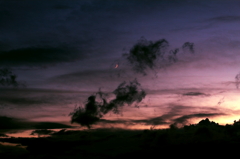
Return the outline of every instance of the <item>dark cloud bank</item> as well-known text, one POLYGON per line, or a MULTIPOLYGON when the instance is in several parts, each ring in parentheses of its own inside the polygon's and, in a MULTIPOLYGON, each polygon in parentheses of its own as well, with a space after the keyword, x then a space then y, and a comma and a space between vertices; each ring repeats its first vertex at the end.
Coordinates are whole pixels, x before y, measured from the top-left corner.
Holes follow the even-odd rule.
POLYGON ((2 66, 45 66, 52 65, 64 62, 71 62, 84 58, 84 56, 80 54, 77 54, 77 50, 75 49, 64 47, 60 47, 56 48, 52 47, 33 47, 29 48, 23 48, 7 51, 0 52, 0 62, 2 66))
POLYGON ((0 130, 15 129, 48 129, 65 128, 71 128, 71 126, 55 122, 31 122, 29 121, 16 118, 8 117, 4 116, 0 116, 0 130))

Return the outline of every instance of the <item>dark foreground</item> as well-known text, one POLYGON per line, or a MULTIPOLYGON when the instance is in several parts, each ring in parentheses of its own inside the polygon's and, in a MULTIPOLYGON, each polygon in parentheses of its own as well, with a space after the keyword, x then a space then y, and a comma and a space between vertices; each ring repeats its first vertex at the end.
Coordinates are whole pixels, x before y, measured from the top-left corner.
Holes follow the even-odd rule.
POLYGON ((173 126, 169 129, 163 130, 134 130, 136 131, 117 129, 101 129, 82 131, 61 131, 54 133, 51 137, 29 138, 1 138, 0 141, 3 142, 18 143, 28 147, 25 149, 18 146, 6 146, 0 145, 0 159, 10 158, 33 159, 72 159, 79 158, 88 159, 92 158, 96 159, 107 158, 117 158, 121 159, 128 158, 167 158, 180 157, 191 158, 202 157, 206 158, 219 157, 226 155, 226 157, 239 156, 240 140, 240 128, 238 124, 232 125, 221 126, 214 123, 211 123, 206 125, 202 124, 187 126, 183 128, 179 129, 173 126))

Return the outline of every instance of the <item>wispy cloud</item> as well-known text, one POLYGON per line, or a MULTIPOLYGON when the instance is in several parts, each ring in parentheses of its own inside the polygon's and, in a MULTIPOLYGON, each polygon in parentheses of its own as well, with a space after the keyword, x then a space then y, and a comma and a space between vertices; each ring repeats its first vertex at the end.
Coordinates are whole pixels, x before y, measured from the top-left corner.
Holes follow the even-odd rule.
POLYGON ((72 104, 80 102, 79 100, 92 93, 93 92, 73 91, 69 90, 43 89, 33 89, 24 88, 20 89, 3 89, 1 90, 0 99, 1 106, 0 107, 5 107, 5 108, 9 107, 9 108, 13 106, 16 107, 26 108, 26 107, 30 108, 34 108, 36 106, 40 107, 43 106, 49 106, 56 105, 63 106, 68 104, 72 104))
POLYGON ((228 22, 226 23, 233 22, 240 22, 240 16, 234 15, 224 15, 226 16, 221 16, 210 18, 209 17, 208 21, 217 22, 221 22, 225 23, 228 22))
POLYGON ((191 119, 198 119, 216 117, 225 116, 229 114, 223 113, 222 113, 220 109, 207 107, 195 107, 179 105, 173 105, 169 107, 171 109, 166 113, 165 113, 160 116, 149 118, 144 119, 140 119, 118 120, 110 120, 104 119, 100 120, 100 122, 108 124, 117 124, 136 125, 155 125, 157 126, 174 124, 182 125, 193 124, 195 123, 191 123, 191 119), (199 109, 203 109, 201 110, 199 112, 199 109))

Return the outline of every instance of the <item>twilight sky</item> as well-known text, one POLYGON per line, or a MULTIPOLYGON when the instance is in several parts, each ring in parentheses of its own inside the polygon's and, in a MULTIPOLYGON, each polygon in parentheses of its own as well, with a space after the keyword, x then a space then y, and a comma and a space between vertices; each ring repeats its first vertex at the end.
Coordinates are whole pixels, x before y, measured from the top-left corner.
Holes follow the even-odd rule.
POLYGON ((240 10, 240 1, 236 0, 154 0, 150 1, 140 0, 116 1, 108 0, 83 0, 79 1, 71 0, 25 0, 21 1, 13 0, 0 0, 0 68, 7 67, 12 69, 18 76, 17 80, 26 82, 27 88, 11 89, 2 89, 0 93, 0 116, 4 116, 31 121, 43 121, 60 122, 69 124, 70 118, 68 114, 78 105, 86 103, 87 97, 100 89, 110 94, 122 82, 137 79, 148 94, 138 109, 133 106, 123 108, 120 115, 109 113, 103 119, 99 126, 117 126, 131 128, 149 128, 152 124, 161 127, 166 127, 172 123, 187 124, 196 122, 207 117, 221 124, 232 123, 240 117, 240 92, 236 87, 235 77, 240 71, 240 10), (143 37, 154 42, 161 39, 166 39, 169 43, 171 49, 180 48, 186 42, 194 42, 194 54, 180 51, 177 55, 178 61, 163 68, 148 70, 146 77, 133 71, 131 65, 122 55, 129 52, 132 47, 143 37), (116 63, 120 66, 115 69, 116 63))

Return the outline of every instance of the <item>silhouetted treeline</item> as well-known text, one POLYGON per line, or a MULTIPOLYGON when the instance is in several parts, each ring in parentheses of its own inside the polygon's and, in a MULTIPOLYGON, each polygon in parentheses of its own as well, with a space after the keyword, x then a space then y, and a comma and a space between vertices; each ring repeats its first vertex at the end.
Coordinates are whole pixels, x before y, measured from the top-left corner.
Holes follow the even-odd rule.
MULTIPOLYGON (((233 151, 234 148, 238 148, 240 145, 240 121, 234 121, 234 124, 224 126, 207 119, 202 120, 196 124, 186 125, 180 128, 176 127, 173 123, 168 129, 129 130, 119 129, 97 129, 78 131, 72 131, 64 129, 54 133, 51 132, 51 137, 29 138, 0 138, 0 141, 3 141, 15 143, 20 143, 25 146, 27 146, 26 151, 21 151, 16 157, 31 159, 34 158, 80 158, 126 158, 155 157, 158 155, 172 157, 193 157, 197 155, 199 157, 207 157, 211 155, 215 157, 220 157, 225 153, 230 159, 232 155, 236 155, 239 151, 233 151)), ((8 157, 13 157, 6 153, 0 152, 0 155, 4 155, 8 157)), ((46 130, 40 130, 41 132, 50 132, 46 130)))

